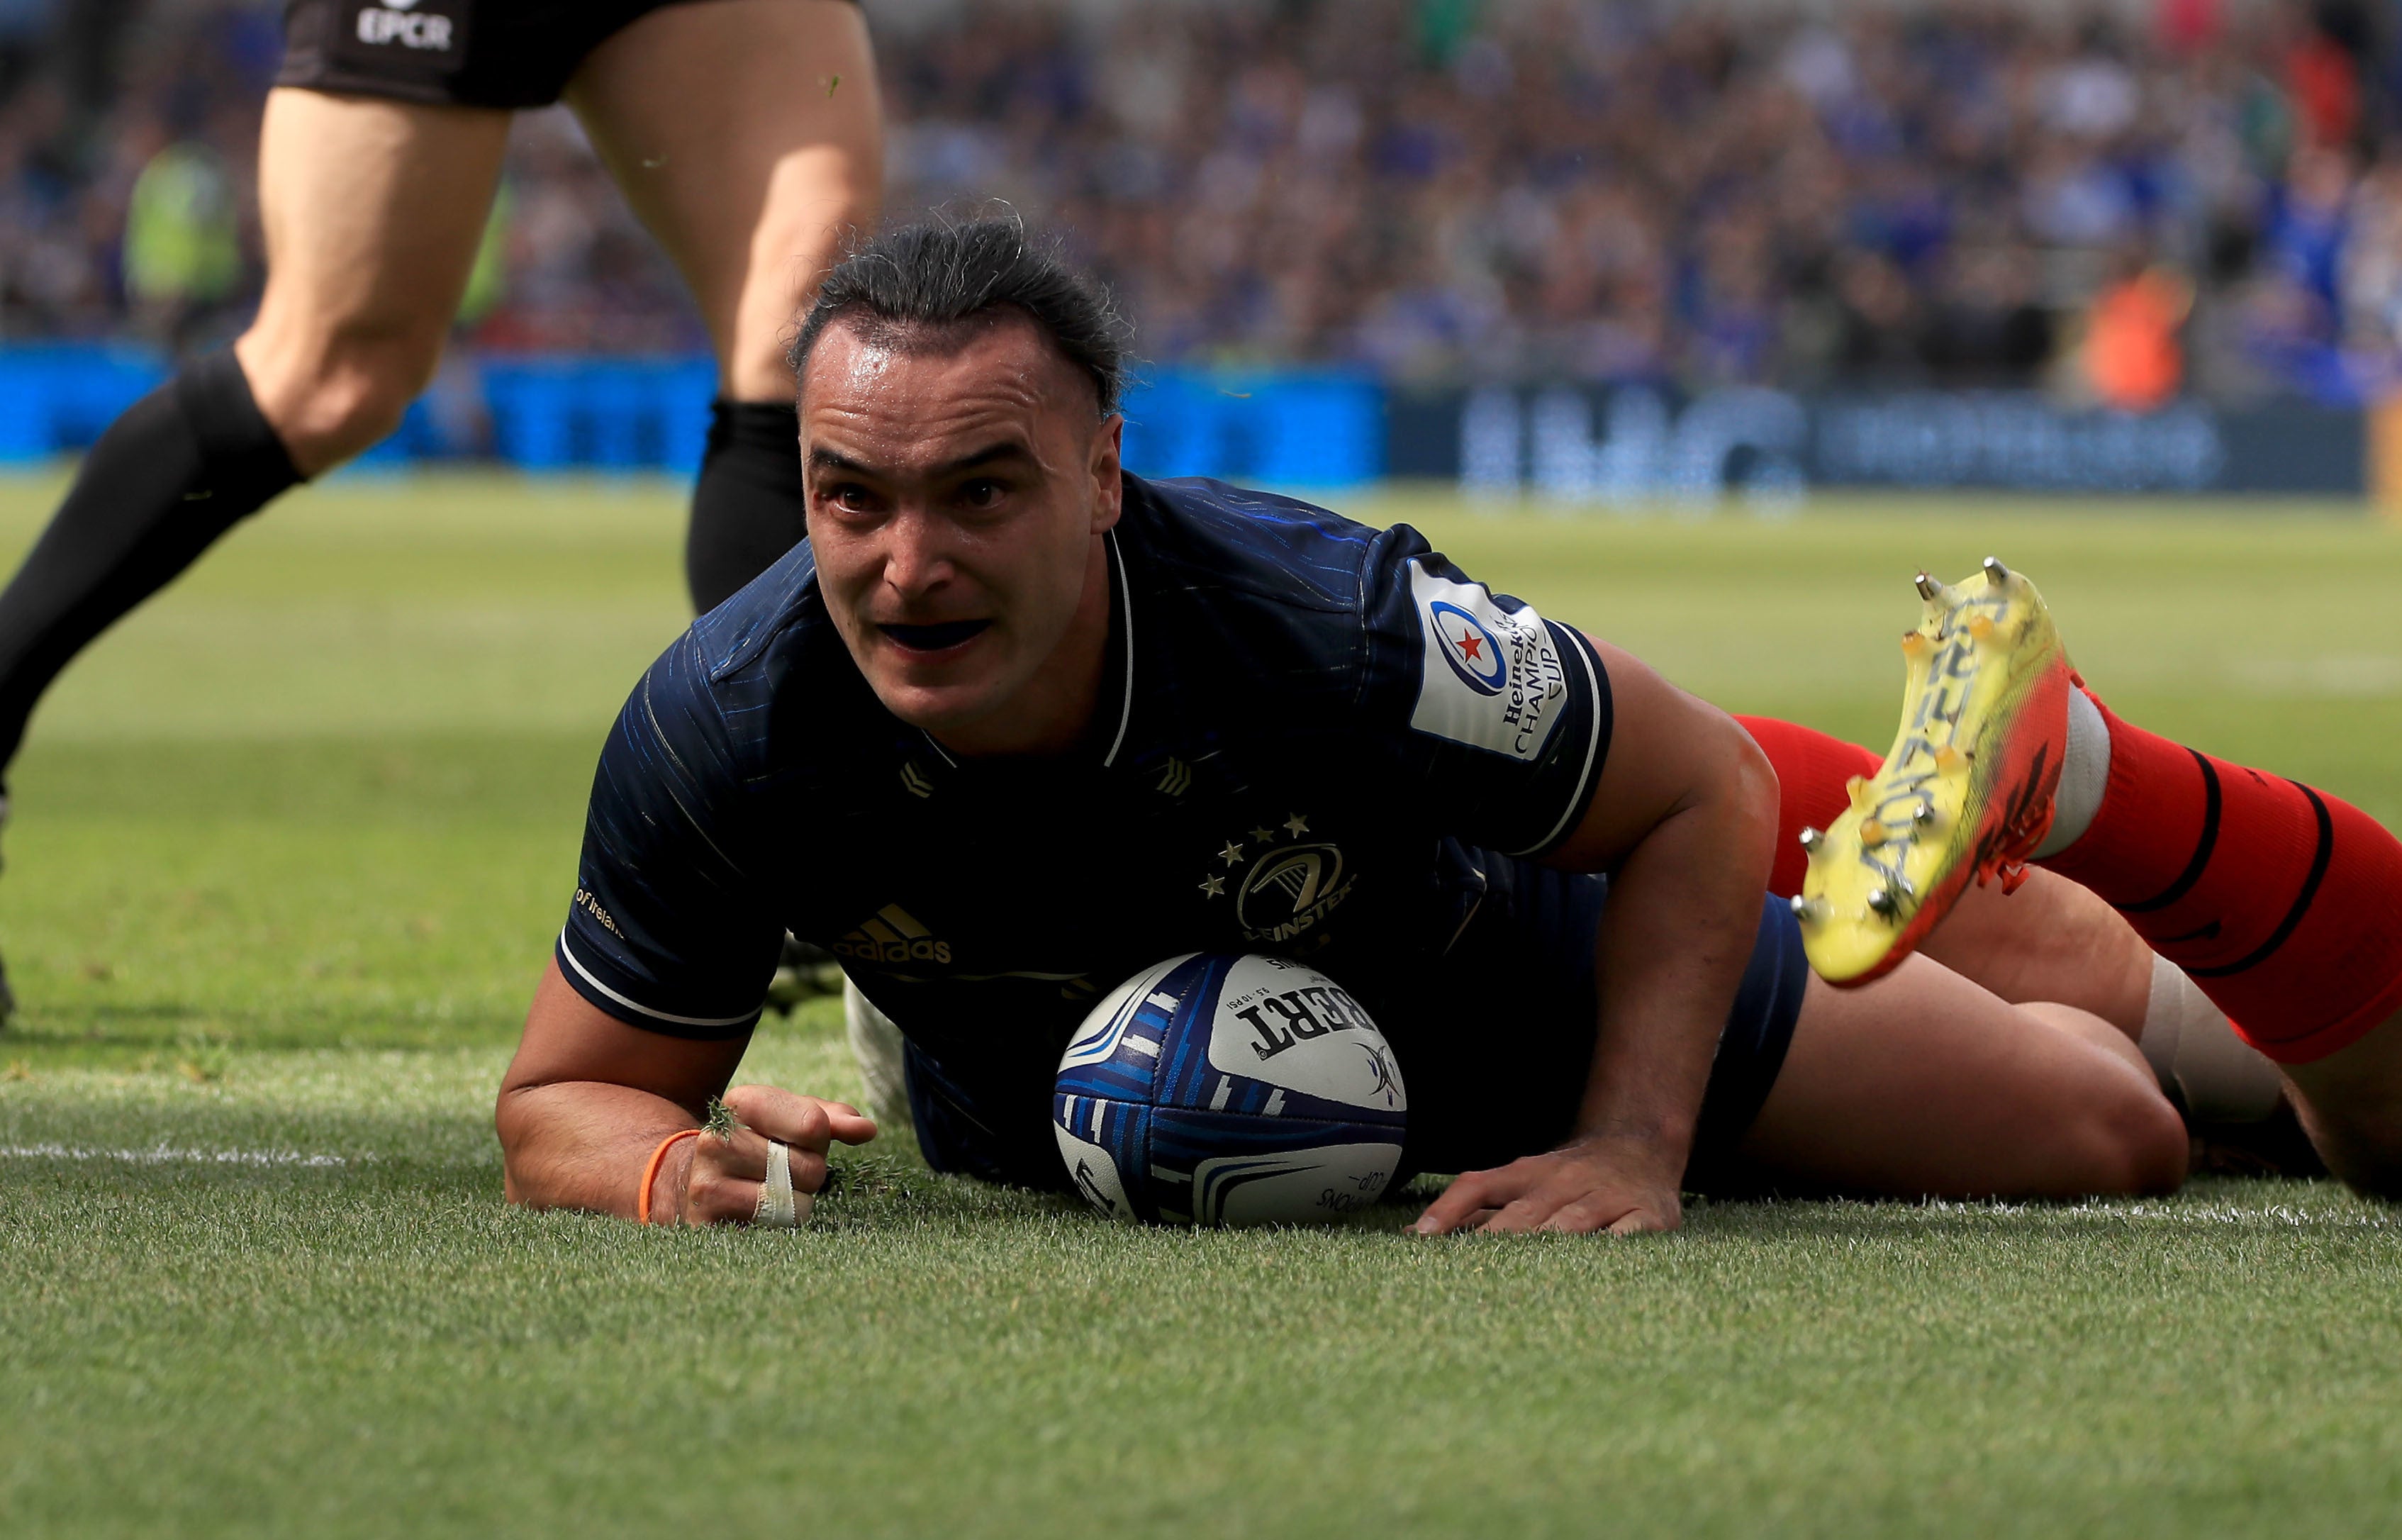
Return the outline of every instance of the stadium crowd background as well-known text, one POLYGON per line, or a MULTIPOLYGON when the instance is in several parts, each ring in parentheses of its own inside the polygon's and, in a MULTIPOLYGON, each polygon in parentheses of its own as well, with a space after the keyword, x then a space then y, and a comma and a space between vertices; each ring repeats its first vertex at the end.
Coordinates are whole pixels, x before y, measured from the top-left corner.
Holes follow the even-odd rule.
MULTIPOLYGON (((2296 394, 2338 405, 2384 396, 2402 357, 2402 7, 2275 0, 1711 6, 1614 0, 1217 0, 1208 4, 890 0, 873 8, 892 128, 890 210, 997 198, 1067 233, 1123 292, 1155 362, 1343 364, 1404 382, 1504 378, 1724 384, 2024 384, 2139 410, 2189 391, 2231 402, 2296 394)), ((251 0, 0 0, 0 340, 135 337, 187 352, 237 331, 261 279, 251 187, 259 101, 279 54, 278 7, 251 0)), ((685 353, 704 344, 683 292, 559 110, 520 118, 504 195, 461 326, 483 352, 685 353)))

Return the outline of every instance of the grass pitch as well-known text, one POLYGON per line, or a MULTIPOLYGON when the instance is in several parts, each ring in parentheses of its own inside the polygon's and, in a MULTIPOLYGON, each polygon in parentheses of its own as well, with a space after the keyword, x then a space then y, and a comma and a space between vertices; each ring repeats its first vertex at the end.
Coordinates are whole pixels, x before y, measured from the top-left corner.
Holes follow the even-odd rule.
MULTIPOLYGON (((0 1526, 8 1535, 451 1533, 963 1534, 1427 1533, 1713 1534, 2391 1533, 2402 1501, 2402 1242, 2392 1215, 2326 1185, 2200 1183, 2174 1201, 2072 1207, 1703 1205, 1672 1239, 1410 1242, 1398 1206, 1333 1231, 1198 1235, 1112 1229, 1070 1206, 936 1178, 901 1154, 863 1153, 813 1230, 675 1235, 502 1207, 488 1101, 569 892, 590 758, 625 689, 683 622, 674 488, 350 479, 293 496, 92 651, 54 691, 16 774, 0 929, 24 1012, 0 1045, 0 1526)), ((1912 568, 1964 574, 1990 548, 2042 583, 2082 669, 2121 710, 2208 748, 2317 781, 2402 826, 2402 534, 2318 509, 1885 503, 1819 508, 1792 523, 1472 517, 1433 498, 1394 497, 1360 511, 1417 520, 1472 572, 1622 643, 1728 707, 1782 713, 1882 745, 1890 731, 1912 568)), ((852 1080, 830 1010, 764 1031, 744 1074, 840 1093, 852 1080)), ((55 486, 0 485, 0 549, 32 537, 55 486)))

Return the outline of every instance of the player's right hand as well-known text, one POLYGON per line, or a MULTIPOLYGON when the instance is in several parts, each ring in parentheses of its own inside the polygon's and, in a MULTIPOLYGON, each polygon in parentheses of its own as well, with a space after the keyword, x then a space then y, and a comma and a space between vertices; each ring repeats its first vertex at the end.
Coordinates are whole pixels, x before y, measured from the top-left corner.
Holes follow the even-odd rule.
POLYGON ((766 1175, 770 1140, 789 1145, 791 1172, 795 1191, 813 1194, 822 1190, 827 1172, 826 1153, 832 1142, 861 1145, 877 1136, 877 1125, 854 1107, 764 1085, 744 1085, 728 1089, 724 1099, 741 1125, 728 1140, 705 1131, 679 1146, 654 1181, 653 1215, 667 1222, 693 1225, 749 1222, 758 1209, 766 1175))

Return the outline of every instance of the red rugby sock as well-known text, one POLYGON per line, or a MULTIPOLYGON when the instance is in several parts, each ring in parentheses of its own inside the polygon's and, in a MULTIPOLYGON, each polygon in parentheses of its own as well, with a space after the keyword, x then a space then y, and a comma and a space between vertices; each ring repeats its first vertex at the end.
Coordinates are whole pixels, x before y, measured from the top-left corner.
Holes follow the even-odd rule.
POLYGON ((2119 909, 2153 949, 2184 969, 2254 1046, 2282 1062, 2306 1062, 2335 1052, 2402 1009, 2402 844, 2372 818, 2339 799, 2288 780, 2213 758, 2126 723, 2102 707, 2110 733, 2110 767, 2100 808, 2080 839, 2040 864, 2086 886, 2119 909))
POLYGON ((1803 825, 1825 828, 1848 807, 1851 777, 1874 775, 1882 761, 1879 754, 1798 724, 1764 717, 1739 716, 1735 719, 1755 738, 1776 771, 1780 789, 1778 835, 1770 883, 1772 893, 1788 898, 1800 891, 1808 861, 1798 839, 1803 825))

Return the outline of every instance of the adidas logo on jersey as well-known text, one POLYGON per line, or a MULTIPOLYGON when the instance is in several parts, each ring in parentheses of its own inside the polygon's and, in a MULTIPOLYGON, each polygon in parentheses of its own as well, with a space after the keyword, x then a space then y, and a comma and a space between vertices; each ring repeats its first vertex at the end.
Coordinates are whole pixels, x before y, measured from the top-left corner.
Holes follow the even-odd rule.
POLYGON ((832 950, 839 957, 872 963, 932 962, 948 965, 953 958, 947 942, 933 938, 925 927, 898 905, 890 904, 833 944, 832 950))

